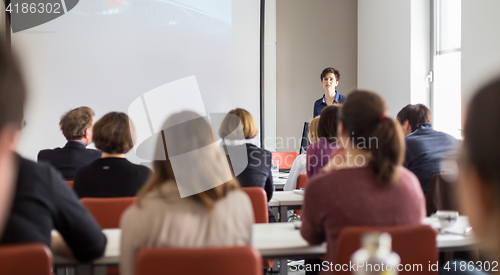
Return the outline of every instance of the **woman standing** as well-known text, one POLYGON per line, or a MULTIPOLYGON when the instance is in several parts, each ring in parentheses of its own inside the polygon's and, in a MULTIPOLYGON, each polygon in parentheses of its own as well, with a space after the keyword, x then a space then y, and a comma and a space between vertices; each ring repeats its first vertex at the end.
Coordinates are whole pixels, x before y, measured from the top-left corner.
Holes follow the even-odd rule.
POLYGON ((340 75, 338 70, 332 67, 328 67, 323 70, 320 76, 321 81, 324 91, 323 97, 315 101, 314 105, 313 118, 319 115, 324 107, 331 105, 334 103, 344 103, 346 96, 340 94, 335 90, 339 83, 340 75))

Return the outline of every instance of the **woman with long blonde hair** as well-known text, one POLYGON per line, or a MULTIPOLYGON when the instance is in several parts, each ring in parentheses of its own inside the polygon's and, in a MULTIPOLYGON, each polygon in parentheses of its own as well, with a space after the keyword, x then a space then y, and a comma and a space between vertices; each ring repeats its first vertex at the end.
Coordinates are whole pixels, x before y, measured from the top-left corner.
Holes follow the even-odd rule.
POLYGON ((251 202, 246 194, 239 189, 239 184, 232 176, 224 151, 214 142, 211 129, 207 121, 193 112, 184 111, 171 116, 165 123, 157 150, 165 153, 165 159, 153 161, 154 175, 138 194, 137 201, 123 215, 121 221, 122 234, 120 260, 120 271, 122 275, 133 275, 135 256, 141 248, 158 246, 179 247, 201 247, 247 245, 251 243, 251 235, 254 218, 251 202))

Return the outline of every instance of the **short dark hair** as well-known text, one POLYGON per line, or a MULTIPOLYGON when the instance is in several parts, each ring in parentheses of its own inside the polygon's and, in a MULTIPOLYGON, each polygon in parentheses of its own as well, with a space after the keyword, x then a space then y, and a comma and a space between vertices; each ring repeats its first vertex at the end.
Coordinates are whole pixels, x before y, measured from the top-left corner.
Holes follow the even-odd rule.
POLYGON ((417 104, 413 105, 409 104, 402 109, 400 111, 397 115, 397 119, 401 125, 407 120, 412 128, 416 127, 420 124, 425 123, 431 123, 431 111, 426 106, 422 104, 417 104))
POLYGON ((317 133, 319 139, 324 138, 330 141, 333 138, 337 137, 337 127, 339 116, 340 104, 333 104, 323 108, 322 112, 321 112, 318 124, 317 133))
POLYGON ((26 98, 26 90, 21 71, 16 59, 8 47, 5 40, 0 39, 0 130, 10 124, 20 127, 22 126, 24 117, 24 105, 26 98))
POLYGON ((101 150, 103 152, 111 154, 125 154, 133 148, 133 143, 132 132, 129 118, 125 113, 117 112, 110 112, 104 116, 98 121, 95 124, 93 130, 93 140, 97 149, 101 150))
POLYGON ((64 135, 67 140, 78 140, 84 137, 87 129, 92 127, 94 113, 92 109, 88 107, 83 106, 83 107, 76 108, 69 111, 62 116, 59 124, 60 128, 64 135))
POLYGON ((336 69, 332 67, 326 67, 322 72, 320 76, 320 80, 322 81, 325 76, 330 73, 332 73, 334 74, 337 81, 339 81, 340 77, 340 72, 336 69))
POLYGON ((470 102, 467 112, 467 116, 464 128, 464 139, 463 143, 465 163, 477 169, 479 175, 485 182, 488 186, 493 188, 498 193, 500 190, 500 159, 500 144, 498 140, 500 137, 500 118, 498 115, 498 107, 500 103, 500 78, 480 89, 478 93, 474 95, 470 102))

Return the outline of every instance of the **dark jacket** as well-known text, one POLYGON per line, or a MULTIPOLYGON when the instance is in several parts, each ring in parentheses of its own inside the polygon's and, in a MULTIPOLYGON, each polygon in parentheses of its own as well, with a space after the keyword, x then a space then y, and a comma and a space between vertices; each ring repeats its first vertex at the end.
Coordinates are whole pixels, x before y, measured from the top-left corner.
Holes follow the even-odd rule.
POLYGON ((4 232, 0 244, 42 243, 50 247, 51 241, 51 230, 56 229, 62 236, 72 251, 76 259, 83 262, 90 261, 103 255, 106 244, 106 238, 100 227, 85 208, 81 205, 73 191, 66 185, 58 172, 47 164, 39 164, 25 159, 17 155, 16 160, 19 166, 18 178, 11 212, 4 232))
POLYGON ((450 157, 455 157, 460 146, 458 141, 453 137, 445 133, 433 130, 431 124, 423 123, 414 128, 413 132, 406 137, 406 153, 404 166, 406 167, 416 175, 425 193, 430 179, 434 174, 440 173, 440 163, 443 158, 450 157))
POLYGON ((88 165, 81 168, 77 173, 74 182, 73 189, 80 198, 87 197, 122 197, 135 196, 148 179, 151 173, 150 169, 144 166, 134 164, 123 158, 101 158, 88 165))
POLYGON ((273 179, 271 169, 271 153, 265 149, 259 148, 252 144, 247 143, 244 145, 237 145, 240 146, 246 146, 248 163, 246 167, 238 167, 238 163, 233 161, 232 163, 234 171, 244 171, 237 175, 236 178, 239 182, 241 187, 260 187, 266 190, 268 202, 272 197, 274 188, 273 183, 273 179))
POLYGON ((78 169, 91 163, 102 156, 99 151, 91 149, 87 149, 85 145, 79 142, 72 141, 68 141, 64 147, 60 148, 41 150, 38 155, 38 162, 48 162, 58 170, 62 174, 64 179, 68 181, 73 180, 78 169))

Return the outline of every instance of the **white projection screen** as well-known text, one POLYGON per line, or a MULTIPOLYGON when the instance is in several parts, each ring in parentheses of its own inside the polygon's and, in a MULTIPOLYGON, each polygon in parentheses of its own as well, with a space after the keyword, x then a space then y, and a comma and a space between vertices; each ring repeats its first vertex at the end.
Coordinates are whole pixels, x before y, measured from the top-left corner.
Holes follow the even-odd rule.
MULTIPOLYGON (((260 0, 80 0, 76 6, 60 17, 38 26, 11 34, 11 45, 21 61, 29 91, 29 99, 25 114, 27 123, 18 150, 25 157, 35 160, 39 150, 64 146, 65 140, 58 126, 61 115, 70 109, 81 106, 89 106, 96 112, 96 120, 109 112, 135 112, 133 119, 138 132, 138 143, 151 136, 151 130, 171 113, 186 109, 196 111, 201 114, 224 113, 235 107, 245 108, 253 115, 259 127, 260 115, 260 0), (150 122, 141 119, 140 108, 149 108, 150 122), (163 90, 168 92, 167 96, 158 96, 163 90), (155 112, 162 115, 153 118, 155 112)), ((134 149, 126 155, 131 162, 139 163, 149 160, 137 156, 134 149)), ((213 124, 217 125, 219 118, 214 118, 213 124)), ((260 134, 254 139, 258 143, 260 134)), ((214 126, 215 135, 219 129, 214 126)))

